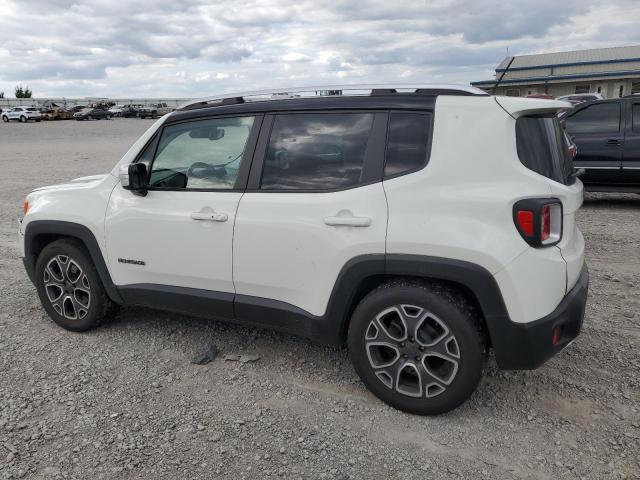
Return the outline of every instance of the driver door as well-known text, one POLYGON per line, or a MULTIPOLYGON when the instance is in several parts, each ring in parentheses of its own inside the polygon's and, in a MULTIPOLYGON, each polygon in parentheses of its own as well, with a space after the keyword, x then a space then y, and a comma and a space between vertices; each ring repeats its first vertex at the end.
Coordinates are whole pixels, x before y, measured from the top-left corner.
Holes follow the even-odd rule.
POLYGON ((149 188, 146 196, 137 195, 118 184, 112 192, 106 214, 105 225, 108 260, 113 279, 127 302, 160 306, 176 310, 189 311, 184 306, 195 302, 183 301, 189 297, 202 307, 210 305, 207 300, 220 300, 221 311, 213 312, 231 318, 234 289, 232 278, 232 237, 238 204, 246 186, 248 171, 262 117, 258 116, 219 117, 169 124, 142 151, 137 160, 147 165, 149 188), (165 304, 172 301, 175 306, 165 304))

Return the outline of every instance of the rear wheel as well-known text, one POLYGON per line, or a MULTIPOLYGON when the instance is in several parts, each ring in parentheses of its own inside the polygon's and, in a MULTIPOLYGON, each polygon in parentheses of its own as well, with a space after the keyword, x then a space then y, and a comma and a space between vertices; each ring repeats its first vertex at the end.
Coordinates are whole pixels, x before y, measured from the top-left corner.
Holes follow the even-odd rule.
POLYGON ((115 312, 116 306, 107 295, 94 265, 84 247, 81 243, 73 239, 62 239, 48 244, 41 252, 36 263, 35 276, 35 282, 39 297, 45 310, 55 323, 68 330, 77 331, 84 331, 96 327, 115 312))
POLYGON ((20 121, 21 123, 25 123, 27 122, 27 118, 24 116, 20 116, 20 121))
POLYGON ((360 302, 353 314, 348 333, 349 354, 358 374, 367 387, 384 402, 405 412, 424 415, 436 415, 452 410, 467 400, 475 390, 481 378, 485 359, 485 348, 479 324, 471 306, 456 292, 440 285, 423 284, 413 281, 394 281, 383 285, 373 291, 360 302))

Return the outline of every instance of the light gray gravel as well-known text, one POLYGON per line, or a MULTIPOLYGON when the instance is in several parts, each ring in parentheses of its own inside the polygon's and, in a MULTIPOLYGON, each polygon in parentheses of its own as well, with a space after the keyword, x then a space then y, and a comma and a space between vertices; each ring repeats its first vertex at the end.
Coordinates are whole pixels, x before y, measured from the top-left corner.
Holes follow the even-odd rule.
POLYGON ((91 333, 75 334, 59 329, 45 315, 20 262, 15 232, 23 198, 31 188, 90 174, 107 172, 151 121, 118 119, 113 121, 0 124, 0 348, 0 478, 136 479, 215 478, 392 479, 488 478, 505 479, 640 478, 640 195, 589 195, 578 219, 586 238, 592 284, 584 332, 571 346, 536 372, 498 372, 491 361, 479 389, 468 403, 448 415, 428 419, 404 414, 385 406, 365 389, 350 366, 345 349, 324 347, 290 336, 138 308, 124 309, 114 321, 91 333), (190 362, 213 342, 221 353, 207 366, 190 362), (255 359, 251 361, 224 361, 225 355, 255 359))

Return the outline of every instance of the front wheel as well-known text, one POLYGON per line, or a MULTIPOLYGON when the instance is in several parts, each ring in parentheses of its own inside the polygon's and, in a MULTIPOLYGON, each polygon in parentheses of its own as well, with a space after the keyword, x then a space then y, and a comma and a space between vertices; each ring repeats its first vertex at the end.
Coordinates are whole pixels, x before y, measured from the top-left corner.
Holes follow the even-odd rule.
POLYGON ((27 118, 25 116, 21 116, 20 118, 20 122, 22 123, 26 123, 27 122, 27 118))
POLYGON ((115 312, 116 306, 108 297, 94 265, 84 247, 80 242, 73 239, 62 239, 48 244, 42 251, 37 259, 35 272, 35 283, 40 300, 45 310, 55 323, 64 328, 73 331, 84 331, 98 326, 115 312))
POLYGON ((9 122, 9 120, 7 116, 2 116, 3 123, 4 122, 6 123, 9 122))
POLYGON ((457 292, 441 285, 399 280, 384 284, 371 292, 360 302, 353 314, 348 331, 349 354, 356 371, 364 383, 375 395, 386 403, 405 412, 423 415, 436 415, 452 410, 467 400, 475 390, 481 378, 485 359, 485 349, 479 321, 470 305, 457 292))

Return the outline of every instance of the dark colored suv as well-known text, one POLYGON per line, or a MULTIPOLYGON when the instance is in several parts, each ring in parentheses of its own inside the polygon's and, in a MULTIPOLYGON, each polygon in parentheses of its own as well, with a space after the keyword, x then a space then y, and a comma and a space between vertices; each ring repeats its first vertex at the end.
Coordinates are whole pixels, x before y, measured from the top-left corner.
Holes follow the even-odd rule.
POLYGON ((579 105, 562 119, 568 134, 577 147, 577 155, 574 159, 574 167, 586 169, 581 178, 587 190, 600 191, 640 192, 640 96, 631 96, 623 98, 589 102, 579 105))

